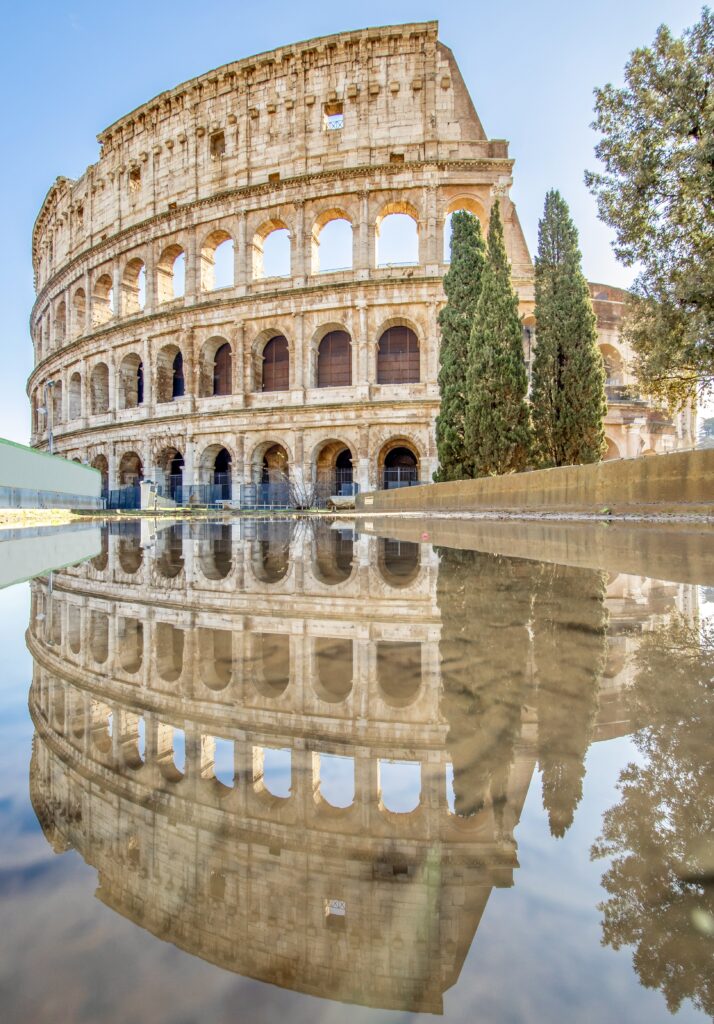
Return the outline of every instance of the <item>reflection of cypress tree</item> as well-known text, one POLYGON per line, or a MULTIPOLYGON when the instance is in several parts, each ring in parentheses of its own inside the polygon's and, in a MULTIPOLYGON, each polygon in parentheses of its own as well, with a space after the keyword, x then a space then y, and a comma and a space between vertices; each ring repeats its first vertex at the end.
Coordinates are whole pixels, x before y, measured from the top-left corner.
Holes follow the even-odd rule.
POLYGON ((606 657, 606 611, 604 606, 605 582, 603 574, 596 570, 544 564, 536 587, 533 620, 534 651, 538 685, 538 749, 543 789, 543 804, 548 813, 551 835, 562 837, 572 823, 575 810, 581 799, 585 757, 591 738, 597 708, 599 684, 606 657))
POLYGON ((464 816, 476 814, 490 794, 498 815, 502 811, 528 684, 528 621, 530 616, 531 582, 538 563, 475 552, 441 549, 437 592, 442 622, 440 650, 443 691, 441 711, 450 724, 447 742, 454 768, 455 813, 464 816))

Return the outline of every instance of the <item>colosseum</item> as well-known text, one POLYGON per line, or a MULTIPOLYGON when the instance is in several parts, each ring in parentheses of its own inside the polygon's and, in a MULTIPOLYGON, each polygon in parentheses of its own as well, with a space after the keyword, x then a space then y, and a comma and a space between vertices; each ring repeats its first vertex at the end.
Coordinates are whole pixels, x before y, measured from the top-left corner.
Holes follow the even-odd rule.
MULTIPOLYGON (((553 834, 562 835, 576 818, 589 745, 630 733, 630 694, 642 635, 677 616, 697 622, 696 586, 495 554, 488 544, 450 559, 448 549, 315 523, 242 519, 228 523, 127 521, 81 528, 94 535, 95 558, 34 581, 27 644, 35 663, 28 702, 35 730, 29 782, 33 806, 47 839, 58 854, 74 848, 97 873, 96 898, 143 929, 226 970, 325 998, 405 1011, 442 1013, 444 995, 457 981, 493 890, 518 884, 518 843, 514 834, 537 763, 556 770, 544 801, 553 834), (584 672, 574 668, 588 630, 574 625, 606 623, 584 672), (551 617, 547 625, 522 617, 536 593, 551 617), (453 588, 453 573, 464 570, 484 583, 480 588, 453 588), (464 600, 473 623, 469 657, 463 658, 464 600), (551 650, 565 651, 565 672, 553 675, 551 650), (503 621, 493 621, 494 600, 500 602, 503 621), (483 654, 501 650, 487 665, 483 654)), ((569 553, 576 563, 593 545, 580 534, 569 553)), ((552 535, 541 554, 552 558, 552 535)))
MULTIPOLYGON (((469 209, 486 228, 493 202, 500 202, 515 287, 519 295, 527 362, 533 352, 533 265, 510 192, 513 167, 506 140, 488 139, 451 52, 439 39, 436 21, 350 32, 288 46, 221 67, 163 93, 100 133, 100 158, 77 181, 58 177, 42 205, 32 236, 37 298, 30 318, 36 364, 27 384, 32 411, 32 444, 96 466, 112 491, 150 479, 170 498, 181 488, 211 485, 233 500, 286 480, 305 493, 317 485, 332 493, 430 481, 437 464, 433 424, 438 411, 439 309, 444 301, 442 278, 448 266, 450 214, 469 209)), ((608 378, 607 457, 628 457, 693 445, 694 418, 688 411, 673 421, 638 397, 628 370, 629 354, 618 333, 624 292, 594 283, 592 291, 608 378)))

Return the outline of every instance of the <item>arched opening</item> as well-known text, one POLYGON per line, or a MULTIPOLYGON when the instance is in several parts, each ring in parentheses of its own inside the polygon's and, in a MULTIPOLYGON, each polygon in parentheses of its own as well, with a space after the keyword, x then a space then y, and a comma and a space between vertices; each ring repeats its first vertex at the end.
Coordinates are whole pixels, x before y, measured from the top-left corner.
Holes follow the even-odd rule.
POLYGON ((419 344, 416 334, 409 327, 399 325, 388 328, 380 337, 377 348, 377 384, 395 384, 418 383, 420 379, 420 361, 419 344))
POLYGON ((270 699, 276 699, 284 694, 290 684, 290 635, 269 633, 251 633, 252 655, 249 665, 255 687, 261 695, 270 699))
POLYGON ((96 279, 92 293, 92 327, 99 327, 107 323, 114 316, 114 298, 112 277, 108 274, 102 274, 96 279))
POLYGON ((81 377, 79 372, 74 372, 70 378, 68 391, 69 393, 69 419, 72 420, 80 418, 82 413, 81 382, 81 377))
POLYGON ((69 647, 72 654, 79 655, 81 651, 81 629, 82 619, 80 607, 73 604, 69 604, 67 616, 67 631, 69 647))
POLYGON ((315 691, 320 699, 328 703, 341 703, 349 697, 353 686, 353 641, 349 639, 326 637, 315 637, 314 642, 315 669, 314 682, 315 691))
POLYGON ((205 686, 214 691, 223 690, 231 682, 233 667, 232 642, 232 634, 230 630, 206 628, 198 628, 199 663, 201 679, 205 686))
POLYGON ((231 527, 227 524, 211 523, 203 526, 198 544, 198 560, 204 577, 209 580, 223 580, 230 574, 232 567, 231 527))
POLYGON ((402 708, 412 704, 420 692, 422 679, 422 666, 421 662, 422 648, 421 643, 408 641, 389 641, 383 640, 376 643, 377 680, 380 694, 385 703, 392 708, 402 708))
POLYGON ((143 659, 143 624, 138 618, 119 616, 117 624, 117 640, 119 663, 122 670, 129 674, 134 674, 141 670, 143 659))
POLYGON ((231 475, 232 467, 232 458, 229 451, 218 444, 214 444, 205 449, 199 460, 199 482, 209 488, 206 498, 207 502, 230 500, 232 493, 231 475))
MULTIPOLYGON (((98 573, 104 573, 108 566, 108 530, 105 525, 101 530, 101 548, 99 553, 91 559, 92 568, 98 573)), ((73 460, 78 462, 80 460, 73 460)))
POLYGON ((58 304, 55 310, 54 325, 54 338, 56 346, 63 345, 66 339, 67 331, 67 309, 65 301, 61 300, 58 304))
POLYGON ((220 289, 234 287, 234 243, 231 235, 224 230, 220 229, 210 233, 205 240, 201 249, 201 258, 200 270, 201 290, 207 292, 220 289))
POLYGON ((167 782, 176 784, 183 779, 185 767, 185 733, 181 730, 160 722, 157 727, 157 742, 156 759, 160 771, 167 782))
POLYGON ((318 495, 323 501, 334 495, 349 495, 353 493, 353 459, 351 451, 342 441, 334 440, 324 444, 318 453, 315 466, 318 495))
POLYGON ((183 549, 183 532, 180 524, 176 524, 158 534, 156 545, 155 564, 159 575, 166 579, 176 578, 182 572, 184 564, 183 549))
POLYGON ((157 299, 159 303, 168 302, 184 296, 185 290, 185 252, 179 244, 173 244, 164 250, 157 264, 156 276, 157 282, 157 299))
POLYGON ((117 554, 120 568, 126 575, 133 575, 140 570, 143 560, 143 550, 141 546, 139 524, 128 523, 120 524, 123 528, 117 542, 117 554))
POLYGON ((199 390, 199 397, 223 396, 232 394, 232 352, 230 344, 223 337, 215 337, 209 339, 202 347, 200 359, 199 390))
POLYGON ((253 238, 253 279, 284 277, 290 277, 291 271, 290 234, 284 222, 277 220, 271 220, 260 227, 253 238))
POLYGON ((90 376, 90 406, 92 415, 97 415, 106 414, 109 409, 109 372, 106 363, 98 363, 92 368, 90 376))
POLYGON ((350 335, 346 331, 336 330, 327 333, 320 341, 317 352, 317 365, 316 382, 318 388, 342 387, 351 386, 352 380, 352 351, 350 335))
POLYGON ((600 346, 600 351, 602 355, 603 359, 606 380, 605 381, 607 388, 622 388, 625 382, 624 377, 624 362, 621 355, 613 345, 606 344, 600 346))
POLYGON ((289 748, 254 747, 254 784, 258 790, 264 789, 273 796, 282 799, 287 799, 291 793, 292 767, 292 754, 289 748))
POLYGON ((290 561, 290 542, 291 536, 290 523, 284 520, 272 522, 258 522, 251 560, 254 573, 257 579, 264 583, 275 584, 284 578, 288 573, 290 561))
POLYGON ((452 222, 453 214, 459 212, 467 213, 475 217, 479 222, 484 233, 486 229, 487 220, 484 208, 481 202, 473 197, 463 196, 451 200, 446 207, 443 234, 443 261, 449 263, 451 260, 452 222))
POLYGON ((411 204, 404 202, 390 204, 382 210, 375 224, 375 251, 377 267, 402 266, 416 265, 419 261, 419 228, 417 211, 411 204))
POLYGON ((313 755, 319 759, 317 775, 320 795, 331 806, 341 808, 349 807, 353 804, 355 796, 355 767, 354 758, 330 754, 321 753, 313 755))
POLYGON ((380 804, 384 809, 393 813, 408 813, 414 810, 419 806, 421 795, 421 766, 419 762, 414 762, 380 759, 378 763, 378 787, 380 804))
POLYGON ((606 450, 603 456, 603 461, 607 461, 621 458, 619 447, 613 439, 609 437, 605 438, 607 446, 606 450))
POLYGON ((144 262, 138 257, 130 260, 127 264, 124 271, 121 290, 122 304, 121 310, 123 315, 132 315, 144 310, 146 298, 146 272, 144 262))
POLYGON ((352 222, 344 211, 335 209, 323 213, 316 221, 312 231, 311 270, 312 274, 332 272, 351 269, 353 265, 353 229, 352 222))
POLYGON ((290 357, 288 340, 282 335, 276 335, 268 340, 263 349, 262 356, 261 388, 263 392, 288 391, 290 384, 290 357))
POLYGON ((98 454, 92 459, 91 466, 100 472, 101 476, 101 480, 102 496, 106 497, 108 490, 109 476, 108 459, 102 454, 98 454))
POLYGON ((137 353, 131 353, 123 358, 119 368, 118 381, 118 409, 125 409, 136 408, 144 402, 144 381, 143 362, 137 353))
POLYGON ((160 350, 157 360, 156 389, 156 400, 160 403, 168 402, 184 396, 185 392, 185 381, 183 356, 181 351, 176 345, 166 345, 160 350))
POLYGON ((412 542, 383 538, 379 538, 378 545, 378 567, 383 579, 392 587, 405 587, 412 583, 418 575, 420 562, 420 556, 419 545, 412 542))
POLYGON ((123 454, 119 462, 118 477, 119 486, 136 486, 143 478, 143 465, 140 457, 134 450, 123 454))
POLYGON ((315 577, 318 581, 326 585, 336 585, 347 581, 352 573, 353 563, 354 543, 352 530, 345 529, 341 530, 332 529, 328 526, 322 526, 318 525, 315 533, 314 546, 314 560, 313 569, 315 577))
POLYGON ((379 465, 382 489, 391 489, 406 486, 410 486, 418 482, 419 476, 418 458, 412 448, 406 444, 395 443, 389 446, 386 451, 380 453, 379 465))
POLYGON ((176 682, 181 675, 183 667, 184 639, 184 630, 174 627, 171 623, 157 622, 155 628, 156 669, 160 678, 166 682, 176 682))
POLYGON ((73 336, 78 336, 84 333, 86 329, 86 295, 84 289, 80 287, 75 290, 72 302, 73 328, 73 336))
POLYGON ((264 484, 277 485, 285 483, 289 472, 288 454, 283 446, 279 444, 273 444, 264 451, 260 469, 260 482, 264 484))

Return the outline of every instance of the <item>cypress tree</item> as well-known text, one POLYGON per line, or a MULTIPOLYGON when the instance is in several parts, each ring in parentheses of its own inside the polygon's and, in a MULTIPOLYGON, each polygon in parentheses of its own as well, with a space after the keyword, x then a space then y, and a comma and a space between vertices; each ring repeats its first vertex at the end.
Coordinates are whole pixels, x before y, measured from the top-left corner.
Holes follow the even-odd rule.
POLYGON ((531 441, 529 410, 526 400, 528 385, 522 342, 522 330, 518 310, 518 299, 511 284, 510 269, 505 249, 499 206, 496 201, 492 210, 489 227, 487 257, 482 276, 482 283, 469 344, 469 397, 466 421, 466 440, 476 476, 508 473, 524 469, 529 457, 531 441))
POLYGON ((473 476, 472 462, 467 453, 465 442, 465 422, 467 399, 467 376, 469 339, 481 286, 481 276, 485 260, 485 244, 478 218, 466 211, 457 211, 452 215, 451 265, 444 278, 444 286, 447 302, 438 315, 441 332, 440 365, 438 377, 441 405, 436 424, 436 441, 440 467, 434 475, 434 480, 438 482, 468 478, 473 476))
POLYGON ((539 222, 539 238, 535 272, 536 351, 533 364, 531 401, 537 461, 544 466, 572 465, 599 461, 605 448, 603 421, 608 408, 604 388, 605 376, 602 357, 597 345, 596 321, 587 283, 582 272, 577 230, 573 223, 566 203, 557 191, 550 191, 546 196, 543 220, 539 222))

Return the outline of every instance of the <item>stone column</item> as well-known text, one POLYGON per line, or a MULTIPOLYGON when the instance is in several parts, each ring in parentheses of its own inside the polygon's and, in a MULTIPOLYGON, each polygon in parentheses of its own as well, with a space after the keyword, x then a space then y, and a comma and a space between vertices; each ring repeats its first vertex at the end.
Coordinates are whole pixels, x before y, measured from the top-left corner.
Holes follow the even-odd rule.
POLYGON ((291 238, 291 275, 294 285, 298 287, 305 284, 306 267, 310 267, 310 261, 305 251, 306 246, 304 216, 304 200, 296 200, 294 204, 295 208, 295 227, 294 234, 291 238))
POLYGON ((232 333, 232 348, 233 352, 232 365, 232 379, 231 386, 235 404, 243 407, 245 399, 244 354, 244 336, 245 330, 243 321, 239 321, 232 333))
POLYGON ((113 309, 112 314, 114 318, 118 318, 123 315, 123 307, 121 287, 122 279, 121 268, 118 262, 114 266, 112 271, 113 309))
POLYGON ((150 314, 156 311, 157 299, 156 264, 154 247, 148 244, 145 255, 145 299, 144 314, 150 314))
POLYGON ((368 278, 370 269, 373 264, 373 241, 371 237, 369 218, 369 194, 366 190, 358 193, 360 205, 358 236, 356 244, 352 243, 355 252, 354 267, 357 279, 362 280, 368 278))
POLYGON ((302 404, 304 400, 305 374, 304 368, 305 364, 304 319, 302 312, 297 312, 294 317, 294 328, 293 357, 290 369, 291 376, 290 383, 291 400, 295 403, 302 404))
POLYGON ((238 220, 237 243, 234 255, 235 261, 234 280, 240 294, 245 294, 249 283, 252 279, 252 250, 249 249, 247 241, 247 217, 245 211, 241 211, 238 220))
POLYGON ((195 303, 200 291, 200 260, 197 245, 196 230, 192 228, 188 233, 186 237, 185 270, 185 287, 184 300, 186 305, 195 303))

